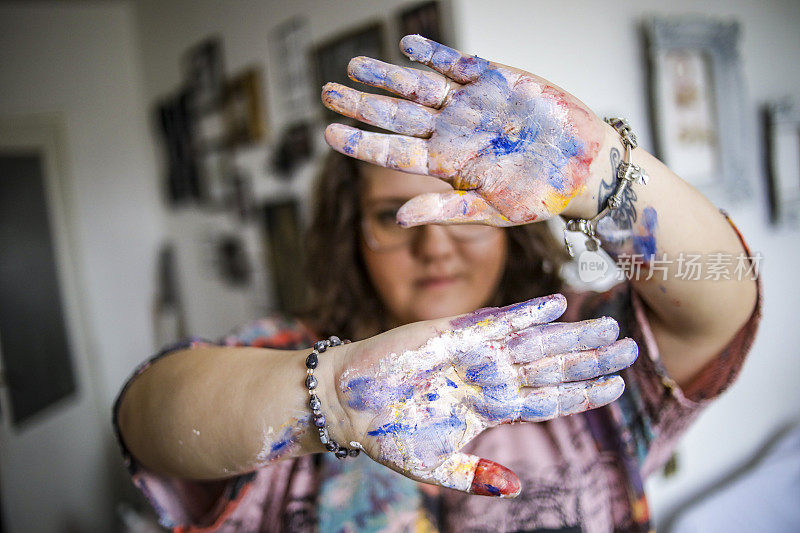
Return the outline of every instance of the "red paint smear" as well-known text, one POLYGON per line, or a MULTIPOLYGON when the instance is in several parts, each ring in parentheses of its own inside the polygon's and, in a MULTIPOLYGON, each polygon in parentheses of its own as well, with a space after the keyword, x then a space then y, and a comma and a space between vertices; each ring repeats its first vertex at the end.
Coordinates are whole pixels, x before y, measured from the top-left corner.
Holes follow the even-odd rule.
POLYGON ((488 496, 515 496, 520 492, 521 486, 519 479, 511 470, 495 462, 484 459, 480 459, 476 467, 471 489, 472 494, 488 496))
MULTIPOLYGON (((573 185, 577 189, 583 186, 586 182, 589 176, 589 168, 599 151, 599 142, 593 141, 587 146, 582 156, 572 159, 568 166, 572 168, 572 173, 575 178, 573 185)), ((572 118, 572 125, 574 128, 576 119, 575 115, 579 113, 584 116, 580 121, 586 121, 588 126, 592 122, 585 109, 577 102, 575 98, 566 94, 562 91, 550 86, 546 85, 542 87, 542 93, 553 99, 561 107, 566 108, 568 113, 572 118)))

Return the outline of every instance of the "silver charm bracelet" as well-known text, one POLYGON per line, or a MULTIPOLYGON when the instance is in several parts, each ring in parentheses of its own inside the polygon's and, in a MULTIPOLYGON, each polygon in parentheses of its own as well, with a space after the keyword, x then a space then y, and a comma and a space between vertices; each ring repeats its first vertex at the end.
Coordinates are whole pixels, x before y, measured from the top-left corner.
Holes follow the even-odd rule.
POLYGON ((608 118, 603 119, 620 134, 622 142, 625 148, 623 160, 620 164, 617 171, 617 183, 615 191, 608 199, 603 209, 591 219, 572 219, 567 221, 564 235, 566 248, 570 256, 574 258, 574 252, 566 237, 566 231, 581 232, 587 237, 586 244, 587 249, 591 251, 597 251, 600 245, 600 241, 596 233, 598 222, 611 211, 620 207, 625 192, 633 182, 644 185, 648 184, 649 176, 641 166, 631 163, 631 151, 638 146, 636 137, 626 119, 616 117, 608 118))
MULTIPOLYGON (((309 394, 309 406, 313 412, 312 423, 318 432, 320 440, 327 450, 335 454, 337 458, 355 457, 359 455, 360 449, 356 447, 348 448, 340 445, 329 436, 326 420, 321 411, 321 402, 316 393, 318 382, 313 370, 318 366, 318 359, 320 354, 326 351, 328 347, 333 347, 349 343, 349 340, 340 340, 337 336, 332 336, 327 339, 316 342, 312 351, 307 357, 305 363, 307 373, 304 384, 309 394)), ((351 446, 361 446, 354 442, 351 446)))

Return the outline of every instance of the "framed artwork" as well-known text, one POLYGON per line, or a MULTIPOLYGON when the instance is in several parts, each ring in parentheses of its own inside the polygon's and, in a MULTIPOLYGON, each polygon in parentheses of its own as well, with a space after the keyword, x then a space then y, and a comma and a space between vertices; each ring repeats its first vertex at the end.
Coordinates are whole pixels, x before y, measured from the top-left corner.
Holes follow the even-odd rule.
POLYGON ((789 222, 796 224, 800 218, 800 108, 797 103, 791 100, 786 100, 767 105, 763 111, 766 154, 766 170, 771 222, 776 225, 789 222))
POLYGON ((313 147, 311 125, 307 122, 298 122, 292 124, 287 127, 273 153, 271 163, 272 170, 280 177, 287 180, 291 178, 294 171, 299 165, 310 158, 313 153, 313 147))
POLYGON ((442 28, 441 19, 441 11, 440 2, 436 1, 429 1, 401 11, 398 16, 399 22, 400 36, 415 34, 431 39, 440 43, 447 44, 442 28))
POLYGON ((712 198, 726 197, 734 200, 748 197, 749 184, 745 178, 747 165, 745 143, 746 102, 738 46, 741 28, 738 22, 688 16, 675 18, 652 19, 645 25, 648 47, 651 111, 657 155, 677 174, 712 198))
POLYGON ((195 200, 202 198, 202 190, 198 168, 195 155, 196 151, 196 144, 194 138, 195 129, 192 122, 190 96, 188 91, 182 91, 176 95, 166 98, 156 106, 156 118, 158 129, 162 136, 166 165, 165 193, 170 204, 175 205, 188 200, 195 200))
POLYGON ((245 287, 249 285, 251 278, 251 268, 249 259, 244 241, 240 236, 233 234, 224 234, 219 236, 214 244, 215 259, 214 260, 218 277, 228 285, 234 287, 245 287))
MULTIPOLYGON (((378 92, 378 90, 352 81, 347 74, 347 66, 351 58, 358 56, 366 56, 378 59, 387 60, 384 47, 384 28, 382 24, 376 22, 358 28, 330 39, 316 46, 312 52, 313 60, 316 70, 314 94, 318 94, 324 84, 328 82, 336 82, 366 92, 378 92)), ((332 111, 325 109, 328 118, 340 116, 332 111)))
POLYGON ((210 37, 193 46, 183 55, 182 62, 184 74, 185 86, 192 95, 193 103, 197 112, 202 113, 217 106, 223 94, 225 74, 224 61, 221 40, 217 37, 210 37))
POLYGON ((271 35, 271 43, 270 50, 272 58, 272 64, 276 65, 275 74, 278 80, 279 96, 281 103, 279 110, 285 120, 289 121, 310 118, 309 113, 319 105, 316 100, 319 90, 311 91, 312 87, 308 57, 310 46, 310 31, 308 21, 305 17, 295 16, 275 28, 271 35))
POLYGON ((250 68, 229 79, 225 86, 224 104, 226 140, 230 146, 237 146, 250 145, 261 141, 265 138, 264 109, 262 98, 262 92, 261 71, 256 68, 250 68))
POLYGON ((273 293, 276 300, 275 309, 289 313, 297 311, 304 302, 305 292, 305 281, 303 271, 297 266, 302 263, 302 235, 299 203, 297 199, 290 198, 265 204, 262 209, 266 244, 265 248, 266 259, 265 264, 269 265, 273 293))

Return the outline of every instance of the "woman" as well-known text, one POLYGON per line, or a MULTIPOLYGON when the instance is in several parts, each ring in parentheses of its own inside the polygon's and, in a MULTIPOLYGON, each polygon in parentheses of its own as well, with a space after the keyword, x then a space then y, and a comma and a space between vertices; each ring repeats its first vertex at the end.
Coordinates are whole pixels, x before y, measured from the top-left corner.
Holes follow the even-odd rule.
POLYGON ((706 403, 732 382, 753 339, 759 316, 757 283, 747 277, 718 276, 689 281, 666 257, 710 253, 746 257, 747 251, 733 226, 709 202, 641 148, 625 150, 626 129, 605 124, 571 94, 532 74, 471 57, 415 35, 402 40, 403 53, 437 71, 427 74, 359 57, 348 68, 353 79, 389 90, 402 98, 366 95, 335 84, 325 85, 322 99, 331 109, 401 135, 364 132, 342 125, 330 125, 325 137, 334 149, 367 163, 333 157, 323 178, 311 241, 315 306, 302 323, 276 319, 262 320, 227 337, 221 346, 192 342, 142 366, 121 393, 114 410, 123 450, 135 481, 158 510, 163 523, 180 531, 357 530, 648 530, 649 520, 641 480, 667 459, 676 438, 706 403), (612 192, 619 203, 586 233, 617 258, 640 258, 626 263, 638 275, 604 295, 546 295, 561 289, 557 270, 564 258, 542 225, 522 225, 556 216, 589 220, 605 207, 612 192), (650 183, 617 184, 618 167, 634 163, 650 174, 650 183), (326 334, 361 339, 350 344, 297 351, 326 334), (324 450, 322 434, 330 449, 369 455, 339 460, 324 450), (479 307, 533 298, 518 305, 474 311, 479 307), (317 385, 302 385, 308 367, 317 385), (620 339, 616 321, 601 315, 613 315, 629 338, 620 339), (312 418, 308 392, 321 414, 312 418))

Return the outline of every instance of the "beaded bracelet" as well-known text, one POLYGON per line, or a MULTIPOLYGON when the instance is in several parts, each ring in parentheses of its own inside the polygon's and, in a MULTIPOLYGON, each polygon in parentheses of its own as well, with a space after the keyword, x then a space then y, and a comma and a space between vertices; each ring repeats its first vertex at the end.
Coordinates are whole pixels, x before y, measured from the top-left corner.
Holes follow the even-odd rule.
POLYGON ((318 382, 314 374, 314 370, 318 365, 318 358, 320 354, 326 351, 328 347, 337 346, 348 343, 348 339, 343 341, 334 335, 325 340, 317 341, 314 345, 312 352, 307 357, 305 363, 307 370, 307 375, 305 381, 305 385, 310 395, 309 404, 314 416, 312 423, 318 430, 320 440, 327 450, 333 452, 337 458, 342 459, 348 457, 357 457, 361 451, 357 448, 348 448, 341 446, 334 440, 329 437, 325 416, 321 412, 321 402, 315 392, 318 382))

